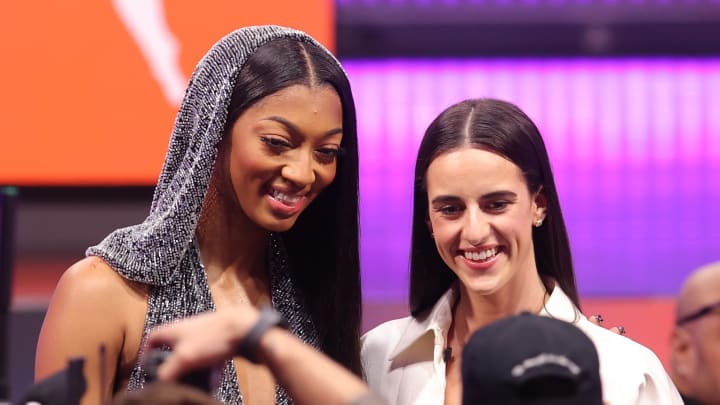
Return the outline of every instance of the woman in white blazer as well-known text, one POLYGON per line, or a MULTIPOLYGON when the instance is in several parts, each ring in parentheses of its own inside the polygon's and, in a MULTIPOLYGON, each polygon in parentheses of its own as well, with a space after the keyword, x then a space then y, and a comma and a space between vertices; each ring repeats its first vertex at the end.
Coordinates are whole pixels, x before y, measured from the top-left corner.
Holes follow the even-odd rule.
POLYGON ((465 100, 452 106, 439 115, 428 128, 419 148, 415 171, 411 257, 410 317, 387 322, 368 332, 363 338, 361 354, 366 378, 371 388, 394 404, 456 405, 461 403, 460 353, 472 332, 495 320, 524 311, 546 315, 573 323, 587 334, 595 344, 599 354, 604 401, 608 404, 683 404, 679 395, 655 354, 643 346, 589 322, 580 311, 568 238, 546 148, 537 127, 522 111, 510 103, 491 99, 465 100))

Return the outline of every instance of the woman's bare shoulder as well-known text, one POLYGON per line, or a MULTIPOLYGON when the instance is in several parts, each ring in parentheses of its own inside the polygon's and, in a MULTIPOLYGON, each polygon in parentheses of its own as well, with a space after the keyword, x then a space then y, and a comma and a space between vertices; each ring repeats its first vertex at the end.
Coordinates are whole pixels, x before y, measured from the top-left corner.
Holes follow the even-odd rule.
POLYGON ((134 299, 144 299, 147 292, 147 285, 126 279, 101 258, 96 256, 89 256, 75 263, 64 272, 57 284, 55 294, 66 292, 77 298, 100 298, 113 300, 134 299))
MULTIPOLYGON (((100 346, 105 348, 105 358, 119 359, 125 351, 137 353, 142 325, 145 316, 147 287, 124 278, 99 257, 89 257, 79 261, 66 270, 61 277, 55 289, 39 335, 36 357, 35 378, 39 380, 65 367, 69 358, 80 357, 85 359, 85 369, 97 370, 104 365, 104 372, 110 382, 115 380, 118 365, 115 361, 101 362, 100 346), (127 347, 129 339, 133 343, 134 347, 127 347)), ((88 380, 88 398, 94 398, 90 403, 99 403, 100 391, 104 392, 106 397, 112 393, 112 383, 102 384, 94 373, 85 376, 88 380)))
MULTIPOLYGON (((68 327, 73 325, 79 328, 75 331, 84 330, 89 333, 84 327, 102 326, 110 336, 117 336, 124 332, 127 324, 137 317, 144 317, 143 307, 146 300, 148 286, 125 279, 100 257, 87 257, 75 263, 64 272, 56 286, 51 300, 43 327, 47 329, 56 329, 57 333, 75 335, 68 332, 68 327)), ((89 334, 102 334, 101 329, 89 334)))

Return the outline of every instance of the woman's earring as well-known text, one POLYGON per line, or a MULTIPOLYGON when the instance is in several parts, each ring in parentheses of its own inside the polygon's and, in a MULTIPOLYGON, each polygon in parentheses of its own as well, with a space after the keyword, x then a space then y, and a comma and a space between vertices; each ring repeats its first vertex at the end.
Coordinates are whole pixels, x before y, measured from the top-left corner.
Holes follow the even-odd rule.
POLYGON ((542 225, 543 221, 543 219, 537 219, 534 224, 536 228, 537 227, 540 227, 542 225))

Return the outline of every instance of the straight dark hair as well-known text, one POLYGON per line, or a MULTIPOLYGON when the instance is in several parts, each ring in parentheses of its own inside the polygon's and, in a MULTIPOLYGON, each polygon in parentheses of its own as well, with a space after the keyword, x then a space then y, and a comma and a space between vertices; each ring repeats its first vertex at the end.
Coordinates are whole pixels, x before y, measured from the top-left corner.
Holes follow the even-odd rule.
POLYGON ((229 133, 234 123, 244 111, 267 96, 293 85, 330 86, 338 93, 342 106, 342 126, 343 132, 335 179, 300 216, 292 228, 282 234, 288 253, 293 280, 311 316, 318 333, 321 350, 360 376, 359 337, 361 314, 361 293, 359 249, 358 192, 358 154, 355 106, 349 82, 342 68, 327 52, 314 44, 293 39, 276 39, 258 48, 249 58, 241 70, 229 105, 225 134, 229 133))
POLYGON ((426 183, 426 173, 431 162, 441 154, 464 147, 472 147, 489 150, 510 160, 521 169, 531 194, 541 191, 547 201, 547 214, 543 225, 532 230, 534 253, 539 275, 553 278, 579 309, 579 304, 568 237, 546 148, 538 129, 528 116, 513 104, 495 99, 472 99, 455 104, 444 111, 430 124, 421 142, 415 166, 410 267, 410 312, 416 317, 431 308, 457 278, 440 257, 427 225, 429 216, 426 183))

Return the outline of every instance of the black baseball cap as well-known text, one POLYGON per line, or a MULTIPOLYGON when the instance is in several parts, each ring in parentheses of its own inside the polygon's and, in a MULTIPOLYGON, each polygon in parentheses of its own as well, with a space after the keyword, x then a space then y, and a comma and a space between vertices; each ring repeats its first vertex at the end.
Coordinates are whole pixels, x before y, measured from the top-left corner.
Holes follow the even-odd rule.
POLYGON ((587 335, 575 326, 567 322, 524 312, 492 323, 480 329, 473 334, 463 350, 462 361, 463 405, 488 404, 504 404, 602 405, 602 393, 597 350, 587 335))

